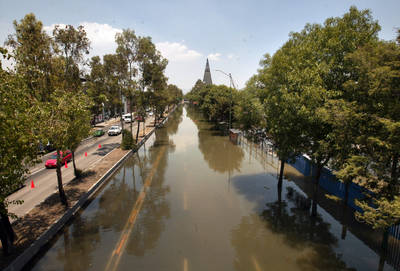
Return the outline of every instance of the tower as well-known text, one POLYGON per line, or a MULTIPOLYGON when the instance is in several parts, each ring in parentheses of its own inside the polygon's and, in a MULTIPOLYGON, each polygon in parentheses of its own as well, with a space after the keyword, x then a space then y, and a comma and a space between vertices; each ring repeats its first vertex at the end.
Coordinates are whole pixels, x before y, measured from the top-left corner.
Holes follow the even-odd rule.
POLYGON ((212 85, 212 82, 210 70, 208 58, 207 59, 204 75, 203 79, 203 83, 205 83, 207 85, 212 85))

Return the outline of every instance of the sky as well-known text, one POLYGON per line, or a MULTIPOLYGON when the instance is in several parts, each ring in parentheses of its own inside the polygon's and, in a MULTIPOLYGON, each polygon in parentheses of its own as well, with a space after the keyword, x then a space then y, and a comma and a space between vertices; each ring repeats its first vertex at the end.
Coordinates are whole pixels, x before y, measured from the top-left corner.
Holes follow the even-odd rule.
POLYGON ((256 73, 263 55, 267 53, 273 55, 288 39, 289 33, 301 31, 307 23, 323 23, 328 17, 341 17, 353 5, 360 9, 370 9, 373 17, 381 25, 380 38, 386 40, 393 40, 396 35, 396 28, 400 28, 400 0, 364 0, 358 1, 334 0, 309 0, 299 1, 281 0, 277 1, 267 0, 262 1, 216 0, 187 1, 169 0, 148 1, 127 0, 101 1, 87 0, 83 1, 71 0, 67 1, 59 0, 16 0, 12 1, 0 0, 0 46, 2 46, 8 35, 14 33, 13 20, 19 21, 28 13, 33 12, 50 34, 53 25, 60 24, 83 25, 91 42, 91 50, 88 57, 114 53, 116 48, 114 40, 115 34, 125 29, 133 29, 138 36, 150 36, 158 49, 169 62, 166 72, 170 84, 175 84, 186 93, 193 87, 197 79, 203 79, 206 59, 209 59, 213 83, 229 85, 229 78, 218 70, 231 74, 237 87, 243 88, 247 80, 256 73))

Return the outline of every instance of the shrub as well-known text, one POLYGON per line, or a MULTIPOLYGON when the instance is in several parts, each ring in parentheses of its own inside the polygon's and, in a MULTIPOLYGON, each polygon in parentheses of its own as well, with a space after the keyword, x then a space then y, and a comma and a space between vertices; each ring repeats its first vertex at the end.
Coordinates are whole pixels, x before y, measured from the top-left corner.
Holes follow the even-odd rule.
POLYGON ((121 147, 123 150, 134 149, 136 148, 136 146, 134 142, 132 134, 129 130, 125 129, 124 128, 123 133, 122 131, 123 135, 122 140, 121 147))

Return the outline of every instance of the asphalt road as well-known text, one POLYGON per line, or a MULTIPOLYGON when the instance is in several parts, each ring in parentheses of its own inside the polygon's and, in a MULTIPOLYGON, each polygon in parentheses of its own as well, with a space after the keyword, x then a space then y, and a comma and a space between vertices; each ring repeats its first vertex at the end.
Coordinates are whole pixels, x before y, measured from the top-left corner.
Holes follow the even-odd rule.
MULTIPOLYGON (((10 205, 8 211, 18 216, 23 216, 53 193, 53 192, 58 191, 57 182, 56 169, 46 169, 44 165, 46 161, 53 152, 52 152, 41 157, 42 161, 30 170, 31 173, 28 177, 24 187, 9 196, 7 199, 11 201, 14 200, 24 200, 23 204, 19 205, 10 205), (33 181, 35 188, 31 188, 31 181, 33 181)), ((120 145, 122 136, 108 136, 107 133, 100 137, 94 137, 82 142, 75 153, 75 160, 77 168, 85 170, 93 166, 107 154, 120 145), (85 152, 87 152, 87 157, 85 156, 85 152)), ((64 185, 74 179, 73 166, 72 161, 67 164, 68 168, 62 167, 62 176, 64 185)), ((103 126, 96 126, 108 130, 108 126, 119 124, 119 121, 115 121, 103 126)), ((137 124, 136 121, 133 125, 135 134, 137 128, 137 124)), ((147 126, 153 119, 148 118, 146 122, 147 126)), ((129 129, 129 124, 125 124, 124 126, 129 129)))

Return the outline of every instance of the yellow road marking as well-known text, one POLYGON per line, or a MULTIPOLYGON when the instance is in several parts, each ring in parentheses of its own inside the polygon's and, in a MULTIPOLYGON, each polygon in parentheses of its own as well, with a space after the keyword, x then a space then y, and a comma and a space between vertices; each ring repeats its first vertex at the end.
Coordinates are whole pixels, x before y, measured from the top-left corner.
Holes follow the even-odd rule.
POLYGON ((259 264, 258 263, 258 262, 255 257, 255 256, 250 257, 252 258, 252 261, 254 265, 255 270, 258 271, 262 271, 262 270, 259 264))
POLYGON ((117 254, 120 254, 121 249, 124 244, 126 241, 128 236, 125 234, 124 235, 116 251, 117 254))
POLYGON ((153 177, 158 167, 161 158, 166 150, 166 146, 160 150, 160 151, 153 165, 152 169, 147 177, 140 193, 134 205, 127 221, 124 227, 120 238, 114 250, 113 251, 107 264, 105 270, 111 270, 115 271, 119 264, 121 257, 122 253, 126 247, 127 241, 132 232, 136 219, 140 211, 144 201, 146 194, 146 188, 150 187, 153 177))
POLYGON ((188 262, 187 258, 184 258, 183 265, 183 271, 188 271, 188 262))

